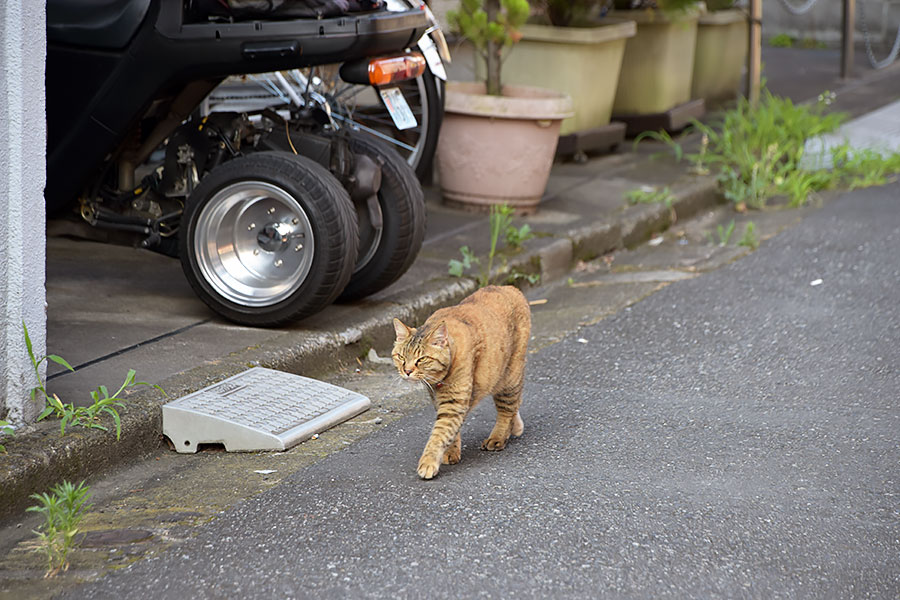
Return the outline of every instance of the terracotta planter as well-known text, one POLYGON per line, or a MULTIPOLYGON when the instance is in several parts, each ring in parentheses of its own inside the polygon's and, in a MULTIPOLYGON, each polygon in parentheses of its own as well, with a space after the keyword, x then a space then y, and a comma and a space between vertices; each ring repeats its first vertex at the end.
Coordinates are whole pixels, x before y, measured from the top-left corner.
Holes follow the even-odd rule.
POLYGON ((746 14, 739 10, 732 9, 709 13, 699 18, 692 81, 692 98, 704 98, 707 105, 715 105, 735 100, 740 93, 743 70, 745 65, 748 46, 748 27, 746 14))
POLYGON ((609 123, 627 38, 635 36, 636 28, 633 20, 605 19, 590 27, 557 27, 529 24, 520 29, 522 37, 503 65, 504 83, 532 85, 564 92, 572 98, 575 115, 562 122, 561 135, 598 128, 609 123))
POLYGON ((534 212, 545 190, 553 160, 562 119, 572 116, 572 104, 569 96, 550 90, 524 86, 504 86, 504 96, 486 96, 484 84, 448 82, 446 89, 445 112, 436 157, 437 174, 445 203, 469 209, 486 210, 492 205, 507 203, 519 213, 534 212))
POLYGON ((637 32, 635 36, 627 40, 613 110, 616 115, 637 115, 661 113, 691 100, 691 84, 696 43, 698 13, 687 13, 675 19, 669 19, 661 11, 634 10, 630 11, 611 11, 611 15, 633 19, 637 24, 637 32))

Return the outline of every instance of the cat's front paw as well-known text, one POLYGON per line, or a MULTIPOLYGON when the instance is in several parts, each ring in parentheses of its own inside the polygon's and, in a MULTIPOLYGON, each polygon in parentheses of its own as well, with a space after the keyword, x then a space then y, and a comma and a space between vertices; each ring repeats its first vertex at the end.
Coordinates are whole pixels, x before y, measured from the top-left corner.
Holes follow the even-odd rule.
POLYGON ((438 473, 441 464, 436 460, 430 457, 422 457, 419 462, 417 472, 420 478, 427 480, 435 477, 438 473))

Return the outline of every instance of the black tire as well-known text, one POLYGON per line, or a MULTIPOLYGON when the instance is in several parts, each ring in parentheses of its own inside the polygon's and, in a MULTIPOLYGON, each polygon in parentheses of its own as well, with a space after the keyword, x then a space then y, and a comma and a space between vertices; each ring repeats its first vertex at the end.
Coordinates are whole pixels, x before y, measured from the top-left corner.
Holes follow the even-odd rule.
POLYGON ((319 311, 335 300, 350 279, 358 251, 358 228, 355 211, 347 193, 331 173, 310 159, 283 152, 260 152, 224 163, 211 171, 189 197, 180 226, 180 259, 187 279, 199 297, 215 312, 236 323, 254 326, 275 326, 307 317, 319 311))
POLYGON ((350 148, 353 153, 367 155, 381 165, 382 176, 378 199, 381 209, 383 225, 380 235, 371 225, 366 204, 360 202, 356 207, 360 242, 359 255, 351 279, 339 297, 339 301, 348 301, 365 297, 383 289, 398 279, 413 263, 421 247, 425 236, 426 214, 423 190, 412 169, 399 154, 384 143, 365 135, 351 131, 350 148))

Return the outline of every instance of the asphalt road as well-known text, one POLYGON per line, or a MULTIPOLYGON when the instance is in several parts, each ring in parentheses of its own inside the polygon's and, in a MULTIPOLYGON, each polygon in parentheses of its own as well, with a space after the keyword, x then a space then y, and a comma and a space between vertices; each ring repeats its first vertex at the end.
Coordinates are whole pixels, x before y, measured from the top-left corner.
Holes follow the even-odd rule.
POLYGON ((897 598, 900 593, 900 409, 900 184, 846 194, 743 259, 700 277, 675 283, 620 312, 530 356, 524 405, 525 435, 499 454, 477 449, 490 430, 493 408, 485 402, 463 428, 463 460, 426 483, 417 478, 414 469, 433 417, 430 411, 411 414, 227 511, 166 552, 67 593, 66 598, 574 598, 597 597, 650 598, 897 598))

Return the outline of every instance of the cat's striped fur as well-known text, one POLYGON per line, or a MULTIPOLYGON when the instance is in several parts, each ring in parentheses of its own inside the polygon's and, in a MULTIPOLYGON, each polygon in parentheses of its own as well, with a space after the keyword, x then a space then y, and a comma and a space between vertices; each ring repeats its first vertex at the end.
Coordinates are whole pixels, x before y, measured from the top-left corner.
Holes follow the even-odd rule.
POLYGON ((531 317, 528 302, 517 288, 510 286, 489 286, 475 292, 457 305, 438 310, 418 329, 408 327, 395 318, 394 325, 397 336, 392 355, 402 379, 423 381, 430 387, 437 415, 435 423, 416 470, 422 479, 432 479, 438 472, 441 464, 459 463, 461 452, 460 428, 466 415, 485 395, 492 394, 497 412, 497 420, 489 436, 482 444, 483 449, 497 451, 504 449, 510 435, 519 436, 523 433, 524 424, 519 414, 522 395, 527 346, 530 335, 531 317))

